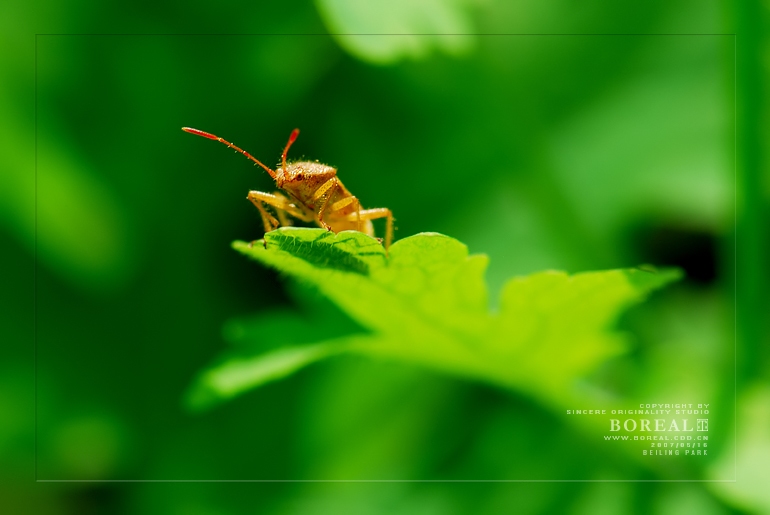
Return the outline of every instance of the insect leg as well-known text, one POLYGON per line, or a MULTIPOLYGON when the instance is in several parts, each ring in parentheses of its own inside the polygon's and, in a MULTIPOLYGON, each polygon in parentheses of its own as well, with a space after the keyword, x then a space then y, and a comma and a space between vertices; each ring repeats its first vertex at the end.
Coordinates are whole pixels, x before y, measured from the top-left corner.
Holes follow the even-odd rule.
POLYGON ((269 213, 267 211, 264 207, 262 201, 256 199, 251 197, 251 191, 249 195, 249 200, 253 203, 260 213, 264 226, 264 230, 266 233, 271 231, 279 226, 279 221, 269 213))
POLYGON ((346 216, 345 220, 351 221, 359 219, 363 221, 384 218, 386 219, 385 249, 387 253, 392 240, 393 230, 393 220, 392 211, 387 208, 372 208, 374 209, 359 210, 355 213, 346 216))
POLYGON ((334 203, 330 208, 330 212, 333 213, 337 212, 350 205, 353 204, 355 205, 355 219, 357 223, 357 228, 355 229, 362 232, 362 219, 360 215, 361 211, 361 205, 357 197, 351 195, 334 203))
POLYGON ((327 181, 317 188, 315 192, 313 193, 312 200, 315 201, 319 199, 329 191, 329 198, 331 195, 331 190, 337 186, 338 182, 337 177, 332 177, 327 181))
POLYGON ((289 201, 286 197, 257 191, 250 191, 247 197, 258 209, 262 217, 266 233, 280 226, 281 222, 274 217, 265 209, 265 205, 269 205, 276 209, 278 216, 283 219, 285 215, 281 212, 285 212, 304 221, 311 221, 313 217, 289 201))
POLYGON ((338 188, 338 181, 335 176, 320 186, 313 195, 313 201, 317 200, 323 196, 325 197, 323 201, 316 212, 316 220, 322 227, 328 230, 332 230, 330 226, 323 219, 328 204, 333 195, 334 191, 338 188))
MULTIPOLYGON (((292 226, 293 224, 292 220, 287 216, 287 211, 284 209, 276 209, 276 214, 280 223, 282 227, 292 226)), ((284 199, 288 202, 290 201, 287 198, 279 192, 275 192, 273 195, 277 198, 284 199)))

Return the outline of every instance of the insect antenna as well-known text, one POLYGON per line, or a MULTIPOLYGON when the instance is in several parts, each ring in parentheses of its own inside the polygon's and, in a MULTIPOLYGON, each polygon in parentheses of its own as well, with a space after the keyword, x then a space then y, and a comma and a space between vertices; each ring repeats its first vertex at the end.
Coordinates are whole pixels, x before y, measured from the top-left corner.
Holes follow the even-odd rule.
POLYGON ((299 129, 295 128, 290 135, 288 142, 282 154, 282 165, 284 171, 287 167, 286 157, 287 159, 287 154, 289 149, 296 139, 299 133, 299 129))
MULTIPOLYGON (((269 168, 246 151, 222 138, 207 132, 192 128, 187 127, 183 127, 182 130, 189 133, 200 136, 220 142, 240 153, 264 169, 274 179, 276 179, 276 172, 269 168)), ((284 169, 285 167, 285 156, 287 151, 293 140, 291 137, 289 143, 284 151, 284 169)), ((292 135, 296 140, 296 134, 294 134, 299 132, 295 129, 292 135)))

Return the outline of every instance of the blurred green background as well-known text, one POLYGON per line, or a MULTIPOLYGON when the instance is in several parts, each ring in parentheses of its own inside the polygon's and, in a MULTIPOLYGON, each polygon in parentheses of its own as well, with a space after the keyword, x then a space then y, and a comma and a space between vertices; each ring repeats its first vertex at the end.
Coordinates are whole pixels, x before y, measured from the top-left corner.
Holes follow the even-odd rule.
POLYGON ((0 365, 2 475, 12 487, 0 493, 4 513, 501 513, 770 513, 767 464, 770 459, 770 400, 766 324, 758 316, 767 276, 764 216, 767 206, 763 89, 767 72, 766 9, 757 3, 595 4, 442 0, 394 3, 378 12, 351 2, 320 0, 286 7, 236 3, 219 10, 201 2, 165 10, 141 3, 129 8, 43 4, 34 20, 21 14, 5 22, 7 49, 2 56, 3 143, 0 224, 4 273, 2 339, 36 344, 11 351, 0 365), (222 332, 228 320, 292 304, 280 278, 230 250, 231 240, 261 238, 260 215, 245 198, 248 189, 274 191, 268 175, 225 147, 181 132, 182 125, 209 131, 234 142, 270 166, 276 162, 292 128, 303 130, 290 154, 331 164, 366 207, 391 207, 396 217, 397 239, 425 230, 446 233, 492 259, 487 275, 493 301, 505 278, 550 268, 573 272, 649 264, 682 266, 689 278, 630 312, 621 324, 635 336, 633 352, 607 365, 602 381, 616 398, 653 399, 704 398, 713 401, 714 455, 680 468, 619 457, 525 396, 403 365, 349 357, 324 362, 200 416, 183 410, 181 396, 197 372, 226 347, 222 332), (719 480, 740 478, 737 483, 189 483, 31 483, 33 479, 154 480, 418 479, 568 479, 719 480), (329 33, 477 34, 473 36, 333 36, 329 33), (274 35, 181 35, 193 32, 270 33, 274 35))

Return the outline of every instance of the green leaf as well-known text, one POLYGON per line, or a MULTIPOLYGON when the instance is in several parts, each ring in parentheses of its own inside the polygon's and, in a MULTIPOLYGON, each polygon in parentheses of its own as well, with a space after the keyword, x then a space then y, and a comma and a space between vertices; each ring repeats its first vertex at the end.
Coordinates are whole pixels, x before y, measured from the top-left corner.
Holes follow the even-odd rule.
POLYGON ((234 249, 310 287, 355 322, 346 324, 317 304, 309 316, 284 319, 284 333, 266 317, 249 323, 254 327, 274 329, 266 332, 239 330, 255 341, 281 340, 293 346, 255 355, 253 350, 228 359, 204 372, 188 398, 193 407, 204 407, 273 380, 279 379, 313 362, 344 352, 350 352, 406 361, 523 392, 549 403, 559 403, 570 397, 576 382, 609 358, 624 351, 623 336, 609 329, 623 309, 644 299, 648 293, 682 276, 679 270, 630 269, 574 274, 548 271, 509 280, 502 292, 499 312, 491 313, 483 275, 488 262, 486 255, 469 255, 464 244, 442 234, 424 233, 403 239, 392 245, 388 257, 379 241, 356 231, 347 231, 336 234, 321 229, 283 228, 266 234, 265 239, 257 243, 233 242, 234 249), (329 333, 331 325, 341 328, 336 334, 329 333), (314 327, 319 339, 311 344, 314 327))
POLYGON ((389 2, 362 2, 358 0, 316 0, 317 7, 329 31, 343 48, 354 56, 375 64, 390 64, 407 57, 418 58, 425 57, 433 46, 449 54, 461 54, 469 50, 474 41, 471 23, 462 0, 393 0, 389 2))
POLYGON ((313 362, 344 350, 344 346, 336 346, 330 342, 322 344, 288 347, 250 358, 235 356, 226 359, 200 376, 187 395, 186 404, 193 409, 203 409, 268 382, 280 379, 313 362))

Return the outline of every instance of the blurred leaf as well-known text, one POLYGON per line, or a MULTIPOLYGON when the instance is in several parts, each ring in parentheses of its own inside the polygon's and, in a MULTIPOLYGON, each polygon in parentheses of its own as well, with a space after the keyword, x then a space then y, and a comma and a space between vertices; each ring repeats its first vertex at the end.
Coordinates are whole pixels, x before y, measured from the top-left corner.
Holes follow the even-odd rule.
POLYGON ((316 0, 317 7, 329 30, 346 51, 363 60, 376 64, 389 64, 408 57, 417 58, 425 57, 432 46, 450 54, 459 54, 467 51, 473 43, 472 25, 461 0, 397 0, 390 2, 364 2, 352 0, 316 0))
MULTIPOLYGON (((33 223, 0 209, 0 218, 7 218, 17 225, 17 233, 22 237, 36 243, 40 262, 78 286, 98 290, 109 289, 121 284, 129 277, 135 256, 132 227, 120 193, 113 190, 100 174, 57 145, 46 142, 42 142, 38 154, 35 188, 33 223)), ((19 168, 12 171, 0 184, 22 184, 25 169, 19 168)), ((25 208, 20 201, 10 201, 12 205, 25 208)), ((11 199, 12 195, 0 195, 1 200, 11 199)))
POLYGON ((770 385, 765 381, 754 383, 741 392, 738 401, 738 418, 741 422, 732 446, 726 446, 729 450, 720 456, 718 460, 712 465, 709 476, 717 482, 711 483, 712 490, 735 506, 747 511, 758 513, 770 513, 770 490, 766 487, 770 482, 770 469, 767 464, 770 459, 770 385))
MULTIPOLYGON (((255 356, 234 357, 203 372, 189 397, 191 405, 199 408, 285 376, 310 363, 344 351, 403 360, 527 392, 541 399, 554 401, 567 392, 574 381, 623 349, 620 335, 606 331, 620 312, 631 304, 642 300, 646 294, 680 277, 680 271, 672 269, 658 272, 633 269, 583 273, 570 276, 563 272, 548 271, 510 280, 502 293, 500 313, 490 314, 483 275, 487 264, 486 255, 468 256, 467 247, 456 240, 436 233, 423 233, 395 242, 388 257, 376 239, 351 230, 335 234, 321 229, 283 228, 265 235, 264 245, 234 242, 233 247, 246 255, 314 287, 367 331, 329 339, 312 345, 290 347, 255 356)), ((286 324, 287 340, 294 328, 286 324)))
POLYGON ((337 352, 343 349, 328 343, 289 347, 250 358, 234 357, 227 359, 201 376, 187 395, 187 405, 194 409, 204 408, 222 399, 232 397, 247 390, 284 377, 307 365, 337 352))
POLYGON ((589 229, 598 234, 607 234, 609 229, 620 231, 627 227, 627 220, 667 217, 689 226, 720 229, 730 222, 733 198, 733 170, 730 156, 735 152, 726 142, 732 133, 730 121, 733 106, 722 102, 722 71, 710 64, 723 43, 709 40, 696 55, 703 64, 662 74, 643 65, 624 81, 619 81, 610 92, 598 97, 563 121, 552 134, 552 155, 555 177, 571 204, 575 206, 589 229))

